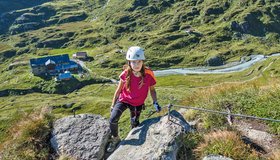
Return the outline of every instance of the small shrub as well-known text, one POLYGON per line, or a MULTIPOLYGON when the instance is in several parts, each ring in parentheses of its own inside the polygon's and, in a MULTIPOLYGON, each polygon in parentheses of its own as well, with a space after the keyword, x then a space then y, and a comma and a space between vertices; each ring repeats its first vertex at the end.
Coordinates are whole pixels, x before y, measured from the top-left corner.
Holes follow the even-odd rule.
POLYGON ((55 80, 51 80, 47 81, 43 80, 39 82, 38 82, 34 88, 34 90, 39 91, 45 93, 51 93, 51 94, 56 92, 56 87, 58 86, 58 82, 53 81, 55 80))
POLYGON ((190 134, 186 134, 184 138, 182 139, 183 147, 180 148, 178 152, 177 159, 179 160, 183 160, 187 159, 190 160, 194 160, 195 158, 193 152, 193 151, 197 146, 201 140, 202 139, 202 135, 201 134, 193 133, 188 133, 190 134))
POLYGON ((217 132, 212 132, 204 136, 204 141, 200 143, 196 149, 195 150, 196 155, 201 158, 210 154, 221 155, 235 159, 260 159, 255 151, 250 150, 250 147, 243 143, 239 136, 235 133, 230 131, 215 131, 217 132))
POLYGON ((50 148, 48 142, 51 129, 50 124, 53 118, 47 111, 43 108, 41 112, 35 111, 34 113, 27 115, 23 118, 9 131, 12 136, 12 140, 6 141, 3 146, 2 155, 2 159, 49 159, 50 148))

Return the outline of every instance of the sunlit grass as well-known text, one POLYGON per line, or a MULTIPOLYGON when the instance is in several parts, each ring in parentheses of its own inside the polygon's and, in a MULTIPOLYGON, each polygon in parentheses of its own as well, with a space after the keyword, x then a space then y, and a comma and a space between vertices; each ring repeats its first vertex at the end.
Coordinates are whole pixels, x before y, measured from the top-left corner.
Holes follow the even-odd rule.
POLYGON ((275 149, 270 155, 268 159, 271 160, 276 160, 280 159, 280 150, 279 149, 275 149))
MULTIPOLYGON (((232 111, 237 112, 241 112, 245 114, 253 114, 264 117, 279 118, 279 112, 273 112, 268 108, 275 109, 277 102, 277 98, 270 98, 276 96, 278 92, 277 87, 278 81, 278 77, 270 78, 270 72, 276 72, 280 61, 276 61, 258 78, 247 82, 243 82, 258 76, 264 68, 259 66, 268 65, 271 61, 256 64, 254 67, 239 73, 220 75, 185 75, 187 76, 178 75, 163 77, 157 77, 157 85, 158 101, 163 107, 169 103, 211 108, 224 110, 226 108, 221 108, 223 104, 228 102, 238 106, 232 111), (250 107, 251 102, 260 107, 250 107), (267 101, 270 107, 265 107, 267 101), (263 112, 264 108, 268 109, 263 112)), ((8 109, 7 111, 11 113, 19 107, 24 108, 24 106, 33 106, 36 102, 38 107, 47 105, 48 106, 57 106, 69 103, 74 103, 76 104, 72 107, 81 106, 81 109, 76 111, 76 114, 85 113, 89 113, 100 114, 108 118, 110 115, 109 109, 116 85, 110 84, 92 84, 72 93, 65 95, 57 95, 49 96, 48 94, 34 93, 23 96, 16 96, 2 97, 1 105, 2 107, 1 112, 5 114, 4 110, 8 109), (12 108, 8 106, 13 106, 12 108)), ((221 122, 225 121, 220 118, 212 118, 201 113, 193 112, 186 116, 191 119, 199 117, 201 114, 205 119, 205 126, 211 126, 217 120, 221 122)), ((59 117, 73 114, 72 108, 58 108, 53 110, 53 113, 59 117)), ((147 110, 143 112, 143 117, 148 114, 148 111, 153 110, 151 97, 149 96, 146 102, 147 110)), ((17 81, 20 82, 25 82, 26 88, 31 87, 35 82, 31 79, 22 78, 17 81)), ((16 80, 11 77, 9 78, 12 80, 5 88, 19 88, 18 86, 22 83, 10 83, 16 80)), ((270 124, 275 132, 277 132, 279 126, 276 124, 270 124)), ((8 122, 13 121, 15 115, 12 115, 6 119, 8 122)), ((9 75, 2 77, 4 82, 8 80, 9 75)), ((115 77, 117 78, 121 71, 115 71, 115 77)), ((128 122, 122 121, 121 126, 125 126, 128 122)), ((97 74, 102 71, 102 69, 94 70, 97 74)), ((124 114, 124 119, 128 119, 129 116, 124 114)), ((123 134, 124 135, 129 131, 128 127, 123 134)), ((16 68, 16 70, 23 70, 26 68, 16 68)), ((113 71, 107 70, 105 72, 111 73, 113 71)))
POLYGON ((50 150, 49 146, 47 142, 49 139, 49 133, 51 128, 50 126, 52 118, 49 114, 49 109, 45 109, 43 108, 30 113, 26 113, 22 115, 19 121, 15 123, 13 128, 9 128, 9 136, 12 137, 3 143, 2 143, 0 147, 3 152, 1 153, 3 159, 46 159, 49 155, 50 150))
POLYGON ((13 48, 12 47, 4 43, 0 43, 0 51, 4 51, 5 50, 13 48))
MULTIPOLYGON (((217 110, 222 111, 226 111, 228 106, 232 111, 232 113, 236 113, 243 114, 252 115, 265 118, 280 119, 278 100, 280 91, 279 80, 271 80, 266 84, 258 85, 257 83, 241 84, 235 84, 221 85, 217 86, 196 91, 189 97, 185 99, 182 103, 185 105, 197 106, 201 108, 205 108, 217 110)), ((221 127, 228 122, 225 117, 221 115, 217 115, 204 113, 200 113, 201 117, 203 118, 205 127, 209 128, 221 127)), ((280 127, 277 122, 273 122, 265 121, 270 126, 271 132, 276 133, 280 133, 280 127)), ((197 116, 197 112, 193 113, 197 116)))
POLYGON ((228 131, 215 131, 204 135, 204 140, 199 144, 195 150, 197 157, 202 158, 205 156, 212 154, 217 155, 222 155, 230 158, 237 159, 256 159, 254 160, 260 159, 260 158, 255 151, 251 150, 250 147, 245 144, 236 133, 228 131))

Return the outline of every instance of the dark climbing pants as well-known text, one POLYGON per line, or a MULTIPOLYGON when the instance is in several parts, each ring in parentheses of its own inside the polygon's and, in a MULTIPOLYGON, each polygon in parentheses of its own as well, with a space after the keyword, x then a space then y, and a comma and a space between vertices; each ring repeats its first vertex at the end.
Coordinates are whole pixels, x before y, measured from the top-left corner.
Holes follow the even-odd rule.
POLYGON ((130 109, 131 127, 132 128, 137 127, 139 124, 139 119, 143 105, 137 106, 133 106, 129 104, 118 101, 117 101, 114 107, 111 112, 110 121, 110 125, 111 135, 115 136, 114 137, 118 136, 118 122, 123 112, 128 108, 130 109))

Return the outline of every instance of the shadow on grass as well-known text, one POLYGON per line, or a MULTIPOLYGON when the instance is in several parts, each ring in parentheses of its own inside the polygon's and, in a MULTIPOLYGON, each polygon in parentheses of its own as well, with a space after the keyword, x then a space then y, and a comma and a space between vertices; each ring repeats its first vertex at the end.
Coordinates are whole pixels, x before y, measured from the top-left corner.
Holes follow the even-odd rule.
POLYGON ((89 79, 81 81, 73 77, 70 80, 57 82, 53 80, 47 80, 49 81, 43 80, 41 81, 36 84, 36 85, 29 89, 10 89, 0 90, 0 97, 4 97, 16 95, 24 95, 34 93, 38 93, 57 94, 67 94, 80 89, 88 85, 97 84, 107 83, 111 82, 110 80, 106 79, 89 79))
POLYGON ((31 89, 4 89, 6 90, 1 90, 0 93, 0 97, 5 97, 15 95, 24 95, 35 92, 31 89))

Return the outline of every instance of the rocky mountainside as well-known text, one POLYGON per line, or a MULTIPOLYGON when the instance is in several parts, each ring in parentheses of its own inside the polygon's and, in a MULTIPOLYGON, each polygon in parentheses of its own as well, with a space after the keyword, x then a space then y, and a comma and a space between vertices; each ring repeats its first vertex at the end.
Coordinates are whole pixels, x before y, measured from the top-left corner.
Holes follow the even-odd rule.
MULTIPOLYGON (((31 6, 30 3, 21 3, 22 5, 18 7, 11 8, 1 15, 0 20, 1 43, 0 52, 0 58, 2 62, 8 58, 27 53, 39 54, 37 50, 67 48, 94 48, 98 47, 105 48, 109 45, 116 45, 110 49, 106 49, 105 54, 115 49, 125 49, 130 45, 140 45, 146 49, 150 60, 148 64, 155 67, 167 67, 173 65, 202 65, 206 63, 208 58, 219 57, 224 61, 244 55, 255 53, 262 53, 267 54, 279 51, 278 48, 280 33, 279 24, 280 26, 280 6, 278 0, 237 0, 239 1, 225 0, 221 1, 215 0, 210 1, 198 0, 165 0, 161 1, 145 0, 126 0, 122 1, 110 0, 106 1, 94 0, 85 0, 87 1, 73 0, 68 1, 62 0, 48 2, 42 1, 33 4, 38 6, 31 6)), ((116 62, 108 65, 104 67, 115 67, 120 66, 120 63, 116 62)), ((116 61, 116 56, 113 56, 108 62, 116 61)), ((6 5, 1 2, 1 6, 6 5)))
POLYGON ((1 0, 0 3, 0 14, 4 14, 3 13, 12 11, 17 10, 23 9, 35 6, 40 5, 46 2, 51 1, 49 0, 22 0, 24 1, 20 0, 8 0, 10 1, 5 0, 1 0))

